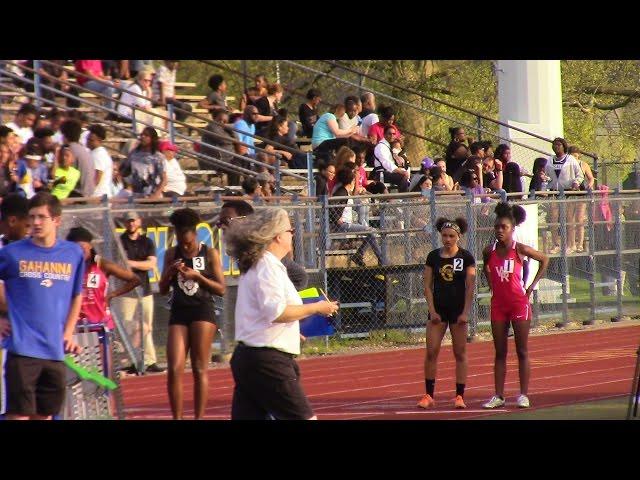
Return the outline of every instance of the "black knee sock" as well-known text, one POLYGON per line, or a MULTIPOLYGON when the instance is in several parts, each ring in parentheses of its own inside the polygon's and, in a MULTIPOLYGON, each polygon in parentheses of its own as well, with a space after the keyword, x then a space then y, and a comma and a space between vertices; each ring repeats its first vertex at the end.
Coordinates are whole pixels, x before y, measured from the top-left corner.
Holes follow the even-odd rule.
POLYGON ((464 396, 465 384, 457 383, 456 384, 456 396, 464 396))
POLYGON ((426 393, 429 395, 433 398, 434 397, 435 383, 435 379, 425 379, 426 393))

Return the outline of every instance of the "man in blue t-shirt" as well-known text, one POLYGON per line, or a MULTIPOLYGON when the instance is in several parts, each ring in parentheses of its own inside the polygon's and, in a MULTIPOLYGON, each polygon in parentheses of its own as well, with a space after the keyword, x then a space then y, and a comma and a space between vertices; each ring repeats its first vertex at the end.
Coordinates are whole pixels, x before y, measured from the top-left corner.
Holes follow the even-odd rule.
POLYGON ((256 130, 255 121, 259 113, 257 107, 250 105, 244 109, 243 117, 235 122, 233 126, 235 130, 240 130, 235 133, 240 142, 250 145, 250 147, 236 144, 236 153, 254 158, 255 156, 255 151, 253 147, 255 146, 255 140, 253 136, 256 130), (245 133, 240 133, 239 131, 244 132, 245 133))
POLYGON ((48 419, 61 411, 65 390, 65 367, 63 362, 65 352, 79 353, 81 349, 72 340, 82 301, 82 283, 84 271, 84 262, 81 248, 73 242, 57 240, 57 229, 60 225, 62 210, 60 201, 49 193, 39 192, 29 202, 29 219, 31 226, 31 237, 11 243, 0 251, 0 280, 4 280, 11 331, 6 343, 8 354, 6 362, 7 419, 48 419))

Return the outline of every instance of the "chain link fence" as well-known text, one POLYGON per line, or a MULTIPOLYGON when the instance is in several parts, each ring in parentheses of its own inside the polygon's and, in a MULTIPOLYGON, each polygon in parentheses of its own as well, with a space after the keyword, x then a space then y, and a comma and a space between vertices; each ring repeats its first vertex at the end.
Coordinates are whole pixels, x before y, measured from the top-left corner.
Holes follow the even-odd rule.
MULTIPOLYGON (((296 198, 285 201, 253 202, 255 210, 279 207, 289 211, 294 229, 294 260, 305 267, 308 274, 308 286, 321 288, 341 304, 341 311, 332 321, 336 332, 333 338, 370 337, 376 335, 399 336, 424 332, 428 312, 422 277, 427 253, 440 246, 440 237, 434 226, 438 217, 465 217, 470 227, 461 244, 473 254, 477 263, 476 300, 473 305, 469 331, 470 337, 489 330, 490 293, 482 271, 482 249, 493 242, 494 208, 500 197, 428 193, 306 199, 296 198)), ((611 192, 606 195, 598 191, 524 199, 509 199, 525 207, 528 220, 516 230, 517 240, 546 253, 551 259, 547 273, 532 296, 533 326, 562 326, 614 320, 640 315, 639 263, 640 259, 640 193, 611 192)), ((166 250, 175 242, 168 218, 174 209, 187 206, 198 211, 204 222, 197 227, 199 240, 220 249, 227 290, 224 298, 216 298, 221 330, 214 341, 214 353, 226 355, 233 351, 235 302, 239 272, 232 259, 226 255, 223 235, 214 227, 223 199, 208 202, 155 205, 114 205, 111 209, 79 207, 65 209, 65 227, 83 225, 94 233, 99 252, 123 265, 125 258, 118 241, 120 220, 128 210, 135 209, 143 219, 143 229, 156 246, 159 267, 151 276, 154 302, 153 335, 159 362, 163 362, 168 329, 169 310, 167 298, 158 294, 157 289, 166 250)), ((120 358, 132 357, 141 363, 144 346, 122 326, 117 316, 116 344, 122 343, 120 358)), ((529 261, 528 281, 537 273, 537 262, 529 261)), ((142 328, 139 314, 135 321, 142 328)))

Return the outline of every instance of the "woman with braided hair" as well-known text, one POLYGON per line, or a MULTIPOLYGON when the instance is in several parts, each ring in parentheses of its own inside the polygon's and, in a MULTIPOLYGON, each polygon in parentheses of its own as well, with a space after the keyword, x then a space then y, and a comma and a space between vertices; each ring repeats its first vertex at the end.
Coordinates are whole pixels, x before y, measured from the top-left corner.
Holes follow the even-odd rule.
POLYGON ((456 395, 454 403, 456 409, 467 408, 463 400, 467 373, 466 347, 468 318, 471 310, 476 276, 475 260, 472 254, 458 245, 461 237, 467 230, 467 223, 464 218, 458 218, 454 221, 439 217, 436 223, 436 228, 440 232, 443 246, 430 252, 427 258, 424 273, 424 292, 429 310, 429 320, 426 331, 427 343, 427 353, 425 357, 424 368, 426 393, 418 403, 418 407, 427 409, 435 406, 434 395, 438 353, 448 325, 451 334, 456 365, 456 395))
POLYGON ((527 408, 531 405, 527 396, 530 373, 530 367, 528 353, 528 337, 530 325, 531 311, 529 299, 534 288, 548 267, 549 259, 546 255, 522 243, 515 241, 514 236, 515 227, 523 223, 526 217, 526 213, 522 206, 501 202, 495 208, 496 218, 494 226, 496 241, 483 250, 484 272, 491 290, 491 323, 495 352, 494 376, 495 380, 495 395, 482 407, 489 409, 505 406, 504 389, 506 373, 507 343, 509 324, 513 325, 516 348, 519 366, 520 394, 517 400, 517 407, 527 408), (528 288, 524 282, 524 260, 527 256, 541 263, 537 273, 528 288))

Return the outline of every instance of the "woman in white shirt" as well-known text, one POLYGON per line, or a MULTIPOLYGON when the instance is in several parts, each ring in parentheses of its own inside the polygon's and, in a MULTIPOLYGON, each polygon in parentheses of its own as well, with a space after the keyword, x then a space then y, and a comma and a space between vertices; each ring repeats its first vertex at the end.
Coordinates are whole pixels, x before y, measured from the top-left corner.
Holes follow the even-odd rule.
MULTIPOLYGON (((552 147, 555 155, 550 158, 545 167, 545 172, 551 179, 549 185, 549 190, 577 191, 584 180, 584 174, 577 159, 568 153, 568 145, 565 139, 558 137, 553 140, 552 147)), ((575 200, 567 202, 566 214, 567 234, 567 255, 576 252, 575 239, 577 210, 579 206, 578 197, 573 196, 569 196, 569 200, 575 200), (573 238, 573 244, 570 243, 573 238)), ((551 232, 554 244, 548 253, 554 254, 560 252, 560 242, 559 227, 556 225, 551 227, 551 232)), ((550 205, 549 217, 551 223, 558 223, 559 219, 559 203, 552 202, 550 205)))
POLYGON ((237 259, 241 274, 239 281, 235 315, 235 338, 238 343, 230 362, 235 384, 231 416, 233 420, 290 419, 316 419, 300 383, 300 372, 294 357, 300 353, 300 335, 299 320, 315 314, 332 315, 338 310, 337 302, 324 301, 303 305, 300 297, 287 275, 286 267, 280 262, 292 249, 293 229, 286 211, 282 209, 268 209, 242 219, 235 220, 226 231, 227 254, 237 259))
POLYGON ((136 127, 138 134, 147 126, 157 128, 166 128, 166 122, 159 117, 146 112, 163 114, 152 107, 152 86, 153 74, 151 70, 147 69, 143 69, 138 74, 134 83, 126 90, 122 92, 117 109, 118 113, 125 119, 129 121, 135 116, 137 122, 136 127))

